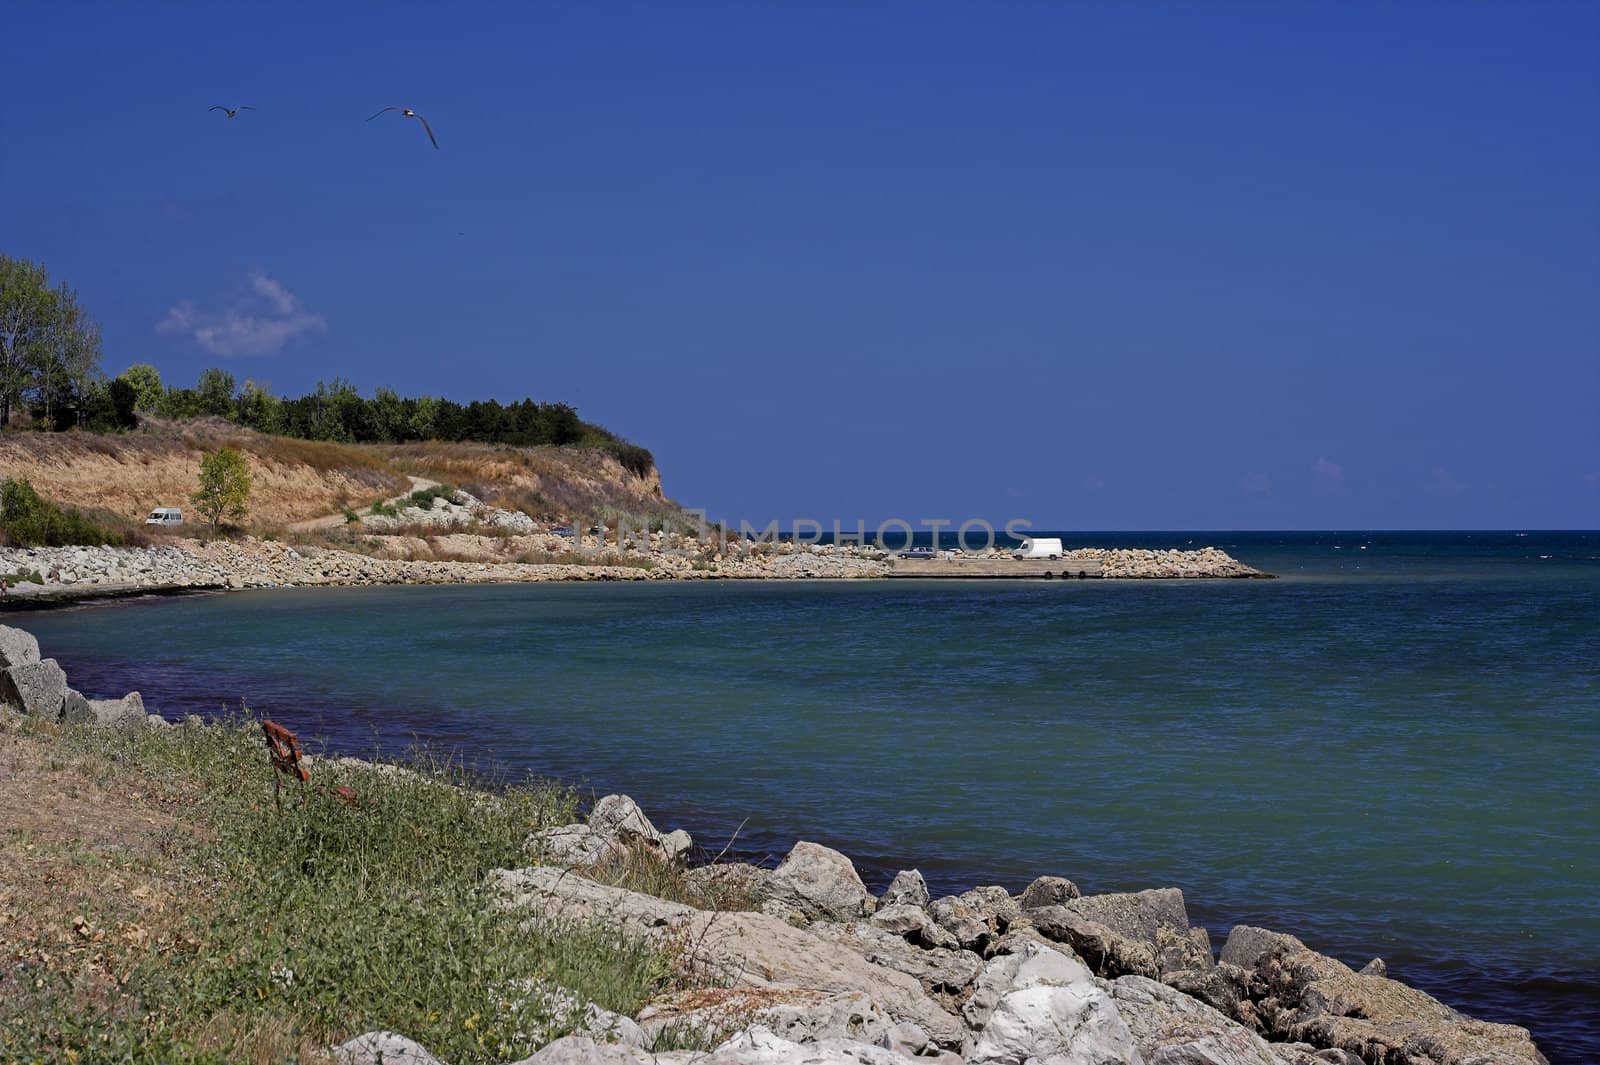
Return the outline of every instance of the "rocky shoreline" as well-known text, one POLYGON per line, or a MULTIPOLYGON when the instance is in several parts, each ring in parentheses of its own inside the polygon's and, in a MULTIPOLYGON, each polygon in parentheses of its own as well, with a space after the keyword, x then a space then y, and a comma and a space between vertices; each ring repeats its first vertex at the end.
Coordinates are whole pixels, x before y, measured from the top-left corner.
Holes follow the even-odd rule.
MULTIPOLYGON (((814 842, 797 842, 777 868, 715 861, 696 866, 694 842, 685 831, 661 832, 626 795, 598 800, 582 822, 535 832, 525 843, 526 865, 495 871, 488 886, 492 905, 510 914, 603 926, 676 949, 698 978, 699 989, 662 996, 630 1018, 607 1013, 557 987, 537 990, 571 1002, 574 1032, 545 1045, 518 1065, 688 1065, 692 1062, 786 1065, 1028 1065, 1548 1065, 1524 1028, 1475 1020, 1388 975, 1378 958, 1357 971, 1284 933, 1238 924, 1215 954, 1208 930, 1191 926, 1180 889, 1086 895, 1066 876, 1043 876, 1016 890, 994 884, 935 899, 916 869, 901 871, 881 895, 868 891, 848 856, 814 842), (595 871, 617 862, 638 862, 673 871, 705 898, 730 901, 707 908, 601 883, 595 871), (701 1033, 714 1050, 648 1052, 663 1031, 701 1033)), ((176 727, 146 710, 136 692, 116 700, 87 700, 23 630, 0 626, 0 706, 53 725, 138 729, 176 727)), ((369 1032, 336 1048, 333 1059, 352 1065, 439 1065, 437 1059, 399 1032, 369 1032)))
MULTIPOLYGON (((892 564, 884 552, 845 546, 780 543, 740 543, 719 555, 695 554, 673 539, 658 534, 649 548, 603 551, 593 545, 577 545, 593 554, 583 562, 416 560, 384 557, 316 545, 297 545, 252 537, 239 540, 181 540, 165 546, 144 548, 85 547, 0 548, 0 573, 10 575, 7 599, 47 601, 171 591, 290 587, 445 584, 605 580, 762 580, 875 579, 887 576, 892 564)), ((1263 576, 1216 548, 1193 551, 1082 549, 1068 555, 1101 563, 1105 577, 1125 579, 1188 579, 1263 576)), ((446 547, 494 557, 501 539, 458 532, 441 538, 446 547)), ((545 537, 563 546, 561 537, 545 537)))

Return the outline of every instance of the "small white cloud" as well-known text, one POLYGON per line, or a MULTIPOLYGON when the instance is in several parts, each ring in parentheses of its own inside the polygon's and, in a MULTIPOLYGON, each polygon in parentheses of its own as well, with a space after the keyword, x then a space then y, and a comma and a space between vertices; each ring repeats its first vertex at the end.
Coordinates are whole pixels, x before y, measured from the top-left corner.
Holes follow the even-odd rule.
POLYGON ((1334 484, 1342 484, 1344 477, 1344 472, 1342 466, 1323 457, 1319 457, 1312 466, 1312 471, 1317 477, 1334 484))
POLYGON ((1589 473, 1583 476, 1583 480, 1590 490, 1600 489, 1600 471, 1589 473))
POLYGON ((190 300, 182 300, 170 308, 157 327, 157 331, 186 334, 209 353, 227 357, 268 355, 275 353, 296 336, 327 328, 323 316, 306 312, 298 298, 278 281, 259 272, 250 275, 248 290, 220 311, 201 310, 190 300))

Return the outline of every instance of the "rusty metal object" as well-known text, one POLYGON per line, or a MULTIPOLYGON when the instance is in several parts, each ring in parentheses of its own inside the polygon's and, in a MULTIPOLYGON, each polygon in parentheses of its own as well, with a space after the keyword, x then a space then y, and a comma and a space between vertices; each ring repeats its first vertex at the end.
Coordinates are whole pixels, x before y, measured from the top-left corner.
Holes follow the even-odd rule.
MULTIPOLYGON (((268 719, 262 721, 262 727, 274 771, 275 803, 281 812, 281 775, 292 777, 302 785, 302 801, 304 796, 303 788, 310 778, 309 771, 302 762, 303 752, 296 736, 290 731, 268 719)), ((349 786, 339 785, 327 789, 331 795, 349 807, 360 808, 362 804, 355 790, 349 786)))
POLYGON ((309 780, 309 772, 301 763, 302 751, 297 739, 293 733, 270 720, 262 720, 262 727, 273 765, 277 772, 296 778, 303 784, 309 780))

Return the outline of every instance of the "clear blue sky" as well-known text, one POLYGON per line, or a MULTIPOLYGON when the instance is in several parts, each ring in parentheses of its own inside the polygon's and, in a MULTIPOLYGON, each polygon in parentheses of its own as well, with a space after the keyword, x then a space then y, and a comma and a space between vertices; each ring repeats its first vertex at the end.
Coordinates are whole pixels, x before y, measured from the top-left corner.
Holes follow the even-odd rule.
POLYGON ((1600 7, 1594 4, 719 3, 99 5, 12 0, 0 48, 0 251, 37 260, 76 286, 103 323, 108 370, 147 360, 180 384, 211 364, 295 394, 332 375, 412 394, 557 400, 655 450, 670 495, 732 520, 1024 517, 1048 528, 1596 527, 1600 521, 1600 7), (414 107, 434 124, 440 151, 413 120, 365 117, 389 104, 414 107), (255 105, 231 122, 208 106, 255 105))

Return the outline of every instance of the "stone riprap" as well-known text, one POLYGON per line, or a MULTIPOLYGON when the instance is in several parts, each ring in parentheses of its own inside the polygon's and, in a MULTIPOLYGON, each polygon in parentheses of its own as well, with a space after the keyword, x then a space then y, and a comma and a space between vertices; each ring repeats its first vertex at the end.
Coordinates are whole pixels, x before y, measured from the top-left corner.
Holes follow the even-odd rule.
POLYGON ((67 677, 56 660, 42 657, 36 638, 20 628, 0 625, 0 707, 51 725, 94 725, 131 730, 171 725, 163 717, 147 712, 139 692, 131 692, 118 699, 92 700, 69 686, 67 677))
MULTIPOLYGON (((901 872, 880 899, 868 895, 847 856, 813 843, 800 842, 775 870, 734 863, 690 870, 692 882, 740 884, 758 908, 752 912, 713 912, 596 882, 585 877, 587 848, 574 848, 564 861, 547 846, 560 830, 530 839, 530 851, 547 864, 495 873, 490 884, 499 905, 514 912, 622 927, 663 942, 694 943, 693 967, 725 992, 653 1002, 638 1018, 647 1032, 678 1024, 709 1030, 745 1029, 703 1060, 789 1063, 918 1061, 1066 1065, 1548 1065, 1524 1028, 1474 1020, 1371 967, 1357 972, 1290 936, 1247 926, 1235 927, 1218 961, 1205 929, 1190 925, 1183 895, 1176 887, 1086 896, 1064 876, 1042 877, 1012 893, 992 884, 931 900, 919 873, 901 872), (734 1048, 754 1049, 759 1031, 775 1037, 756 1058, 730 1056, 734 1048)), ((572 1039, 557 1041, 529 1062, 678 1061, 572 1039)), ((581 830, 628 824, 641 840, 655 832, 648 819, 627 797, 607 796, 581 830)))
MULTIPOLYGON (((10 598, 86 597, 153 591, 320 586, 492 583, 599 580, 720 579, 832 580, 884 578, 891 566, 882 552, 848 546, 748 542, 731 545, 720 557, 694 548, 692 540, 656 533, 645 546, 600 546, 593 536, 575 545, 553 534, 536 533, 509 538, 456 534, 443 537, 444 546, 483 556, 487 560, 422 560, 381 556, 398 537, 372 536, 372 554, 308 544, 296 545, 265 539, 180 540, 176 544, 149 548, 77 547, 47 548, 0 548, 0 572, 25 576, 9 583, 10 598), (548 557, 562 561, 494 561, 504 558, 548 557), (24 578, 36 573, 42 584, 24 578)), ((1130 579, 1228 578, 1261 574, 1212 547, 1201 551, 1178 552, 1096 549, 1072 552, 1071 557, 1092 557, 1101 562, 1106 577, 1130 579)))

